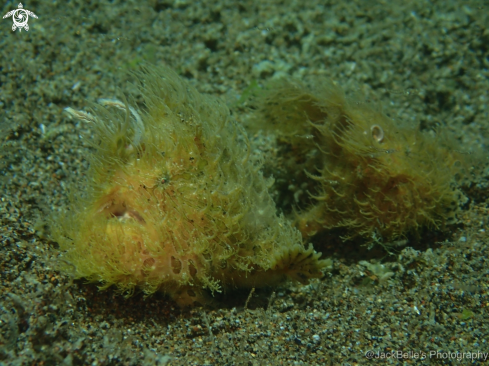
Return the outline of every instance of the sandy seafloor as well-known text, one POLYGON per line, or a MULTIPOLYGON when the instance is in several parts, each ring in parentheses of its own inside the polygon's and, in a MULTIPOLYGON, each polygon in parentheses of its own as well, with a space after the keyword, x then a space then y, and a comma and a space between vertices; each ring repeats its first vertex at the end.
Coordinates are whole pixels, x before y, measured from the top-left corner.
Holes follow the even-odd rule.
MULTIPOLYGON (((333 272, 307 286, 287 285, 276 289, 256 291, 245 308, 246 293, 239 301, 229 300, 220 309, 181 311, 161 294, 145 299, 139 294, 127 300, 110 290, 100 293, 95 285, 73 280, 56 270, 57 253, 43 228, 43 217, 67 201, 67 183, 81 179, 85 172, 89 126, 69 119, 62 111, 66 106, 81 108, 100 97, 115 97, 117 90, 127 91, 128 73, 142 61, 169 65, 202 92, 219 96, 232 106, 253 79, 260 83, 279 76, 302 78, 319 74, 334 79, 348 91, 361 90, 366 98, 377 98, 391 117, 426 128, 438 126, 455 135, 463 147, 484 149, 488 145, 489 35, 489 3, 481 1, 230 1, 37 1, 23 3, 38 19, 29 18, 29 31, 11 32, 12 18, 0 20, 0 221, 0 365, 253 365, 484 364, 483 358, 456 360, 465 352, 488 352, 489 266, 487 203, 488 176, 481 169, 466 192, 469 199, 459 217, 459 223, 440 236, 426 235, 389 256, 381 251, 341 250, 325 243, 321 251, 334 260, 333 272), (404 358, 366 359, 366 351, 383 353, 404 351, 404 358), (359 263, 363 260, 383 261, 379 274, 359 263), (386 271, 393 275, 381 280, 386 271)), ((17 7, 17 2, 2 2, 2 15, 17 7)))

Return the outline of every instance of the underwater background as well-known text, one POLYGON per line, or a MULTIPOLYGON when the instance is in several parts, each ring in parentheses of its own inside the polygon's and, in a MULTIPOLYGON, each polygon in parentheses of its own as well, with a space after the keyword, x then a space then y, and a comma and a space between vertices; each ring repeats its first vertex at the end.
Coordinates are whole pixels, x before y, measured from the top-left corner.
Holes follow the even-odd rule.
MULTIPOLYGON (((38 17, 29 16, 28 28, 12 30, 12 16, 0 20, 0 365, 360 365, 377 362, 392 364, 483 364, 487 356, 489 291, 488 206, 489 171, 485 168, 488 139, 489 41, 489 3, 481 1, 266 1, 179 1, 31 1, 21 4, 38 17), (146 299, 141 292, 127 299, 112 289, 100 292, 97 285, 74 279, 60 270, 58 245, 50 236, 46 218, 68 203, 71 186, 85 180, 93 130, 88 122, 72 120, 63 110, 69 106, 79 111, 101 98, 114 98, 129 92, 140 103, 132 72, 146 64, 168 66, 200 92, 218 97, 230 107, 233 118, 245 125, 253 107, 252 94, 275 79, 299 80, 332 79, 352 100, 377 106, 393 121, 428 134, 444 133, 454 140, 452 150, 463 155, 477 156, 476 162, 462 179, 465 200, 455 222, 440 230, 425 230, 387 247, 364 245, 361 240, 344 242, 334 230, 313 241, 316 249, 332 262, 323 279, 314 279, 307 285, 292 284, 220 295, 219 307, 182 309, 160 292, 146 299)), ((247 131, 255 154, 269 160, 265 173, 272 175, 277 151, 270 136, 257 129, 247 131)), ((19 3, 8 1, 2 4, 2 16, 18 8, 19 3)))

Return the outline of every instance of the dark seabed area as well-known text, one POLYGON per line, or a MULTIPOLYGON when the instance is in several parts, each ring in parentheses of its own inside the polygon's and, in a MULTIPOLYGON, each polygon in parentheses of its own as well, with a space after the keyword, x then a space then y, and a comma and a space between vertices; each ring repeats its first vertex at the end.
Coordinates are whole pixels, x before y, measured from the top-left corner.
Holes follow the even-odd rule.
MULTIPOLYGON (((485 1, 319 1, 201 1, 179 0, 125 1, 32 1, 23 3, 24 8, 38 15, 28 19, 29 30, 12 31, 12 16, 0 22, 0 365, 324 365, 413 364, 432 365, 485 364, 489 351, 489 219, 489 173, 484 155, 489 142, 488 98, 489 82, 489 3, 485 1), (91 131, 89 123, 75 121, 62 111, 69 106, 79 111, 100 98, 113 98, 133 91, 132 74, 142 63, 170 66, 200 92, 222 97, 238 121, 245 120, 247 93, 274 78, 310 79, 327 77, 363 102, 378 103, 390 118, 426 131, 437 130, 453 136, 461 153, 478 155, 478 164, 463 178, 466 201, 455 223, 439 231, 425 230, 386 252, 380 245, 370 250, 358 242, 343 243, 333 232, 315 241, 316 249, 333 263, 323 278, 304 285, 289 282, 278 287, 221 294, 218 308, 181 309, 162 293, 145 298, 140 292, 127 299, 110 288, 104 291, 60 271, 58 245, 50 238, 45 219, 69 201, 69 185, 85 178, 91 131)), ((257 131, 249 134, 256 153, 274 157, 268 138, 257 131)), ((19 7, 10 0, 1 6, 1 16, 19 7)))

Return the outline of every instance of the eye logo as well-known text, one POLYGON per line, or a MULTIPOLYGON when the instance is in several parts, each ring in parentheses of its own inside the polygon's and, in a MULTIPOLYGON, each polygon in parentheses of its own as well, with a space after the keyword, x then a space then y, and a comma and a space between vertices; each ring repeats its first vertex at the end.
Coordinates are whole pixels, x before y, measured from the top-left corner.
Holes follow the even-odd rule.
POLYGON ((15 31, 18 27, 19 31, 21 31, 23 27, 27 32, 29 30, 28 21, 29 15, 35 18, 38 18, 34 13, 28 10, 24 9, 22 3, 19 3, 18 8, 9 12, 3 16, 4 19, 8 17, 12 16, 13 22, 12 30, 15 31))

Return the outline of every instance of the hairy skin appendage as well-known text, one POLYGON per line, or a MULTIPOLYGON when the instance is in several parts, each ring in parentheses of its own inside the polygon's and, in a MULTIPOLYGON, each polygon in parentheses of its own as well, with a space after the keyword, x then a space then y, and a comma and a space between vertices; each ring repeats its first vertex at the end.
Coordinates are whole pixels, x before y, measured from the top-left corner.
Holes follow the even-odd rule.
POLYGON ((182 306, 209 303, 211 293, 239 287, 258 287, 278 284, 288 278, 302 282, 322 276, 322 270, 326 264, 311 246, 305 248, 300 232, 282 216, 278 214, 268 191, 272 181, 262 177, 260 163, 250 159, 250 148, 245 134, 231 117, 228 108, 216 98, 200 94, 172 71, 164 68, 154 69, 146 67, 136 74, 145 103, 145 110, 140 110, 124 101, 105 99, 90 113, 66 109, 71 116, 91 123, 94 135, 87 180, 74 187, 70 205, 52 218, 51 237, 59 244, 66 270, 72 272, 74 277, 101 283, 102 289, 113 285, 129 296, 138 287, 147 294, 162 290, 182 306))
POLYGON ((258 91, 252 103, 254 112, 248 120, 249 129, 264 130, 275 137, 278 159, 266 161, 266 169, 276 178, 275 189, 278 193, 277 205, 288 213, 305 238, 327 233, 333 229, 342 231, 344 241, 358 238, 364 243, 388 246, 390 242, 404 239, 408 235, 417 235, 424 229, 441 229, 447 224, 453 222, 460 207, 467 200, 458 187, 461 179, 468 176, 469 166, 472 160, 455 141, 440 131, 435 134, 421 131, 417 126, 409 126, 386 116, 380 107, 347 97, 341 88, 330 80, 316 80, 309 85, 297 80, 281 79, 270 82, 265 89, 258 91))

